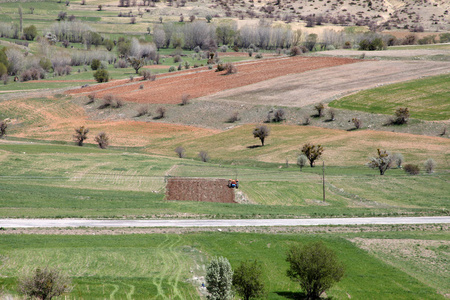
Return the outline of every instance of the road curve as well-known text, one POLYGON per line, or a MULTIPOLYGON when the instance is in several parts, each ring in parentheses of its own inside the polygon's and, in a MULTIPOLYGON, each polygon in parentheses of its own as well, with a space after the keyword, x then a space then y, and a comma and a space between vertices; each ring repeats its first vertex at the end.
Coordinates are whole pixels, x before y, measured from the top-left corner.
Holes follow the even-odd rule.
POLYGON ((166 220, 103 220, 81 219, 0 219, 0 228, 52 228, 75 227, 153 227, 180 227, 184 228, 203 227, 231 227, 254 226, 307 226, 330 225, 385 225, 408 224, 446 224, 450 223, 450 216, 440 216, 436 217, 384 217, 362 218, 331 218, 309 219, 230 219, 210 220, 212 219, 196 220, 189 219, 183 220, 178 219, 166 220))

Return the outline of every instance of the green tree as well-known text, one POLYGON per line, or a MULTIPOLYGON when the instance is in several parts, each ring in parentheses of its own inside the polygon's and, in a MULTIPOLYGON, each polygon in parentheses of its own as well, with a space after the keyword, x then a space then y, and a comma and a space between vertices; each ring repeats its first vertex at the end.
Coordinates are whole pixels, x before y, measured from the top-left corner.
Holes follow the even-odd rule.
POLYGON ((207 268, 206 279, 207 287, 207 291, 210 293, 207 297, 208 300, 227 300, 233 298, 232 288, 232 283, 233 271, 229 262, 227 258, 221 257, 214 257, 211 261, 207 268))
POLYGON ((143 67, 145 64, 145 59, 143 58, 130 57, 129 59, 128 57, 128 61, 133 68, 135 69, 137 75, 139 73, 139 69, 143 67))
POLYGON ((322 146, 320 145, 315 145, 308 143, 304 145, 301 151, 306 156, 310 163, 310 166, 313 167, 315 162, 322 154, 324 150, 322 146))
POLYGON ((103 69, 100 69, 95 72, 94 73, 93 75, 96 81, 100 83, 104 82, 108 82, 109 80, 109 74, 107 70, 103 69))
POLYGON ((307 158, 303 153, 302 155, 300 155, 297 159, 297 165, 299 166, 300 170, 301 172, 302 170, 302 169, 306 164, 308 159, 307 158))
POLYGON ((246 261, 242 262, 234 272, 233 277, 233 285, 238 293, 243 299, 248 300, 252 298, 256 298, 261 297, 264 293, 264 285, 262 277, 262 265, 258 261, 254 260, 255 261, 246 261))
POLYGON ((28 297, 45 300, 48 300, 61 295, 65 293, 69 293, 72 289, 70 280, 67 275, 58 270, 54 270, 46 268, 37 268, 33 273, 24 276, 18 280, 18 292, 28 297))
POLYGON ((114 47, 114 42, 109 39, 105 39, 104 44, 105 48, 109 51, 111 51, 114 47))
POLYGON ((30 25, 30 26, 24 28, 24 35, 27 41, 28 40, 34 40, 34 39, 37 35, 37 29, 34 25, 30 25))
POLYGON ((94 70, 94 71, 99 69, 101 65, 101 63, 99 59, 93 59, 91 62, 91 69, 94 70))
POLYGON ((307 299, 319 299, 321 294, 334 285, 334 283, 340 281, 344 274, 344 268, 343 263, 339 262, 334 251, 328 248, 322 241, 318 242, 314 242, 304 245, 294 245, 288 250, 286 260, 290 265, 287 274, 290 279, 299 283, 304 292, 306 293, 307 299))

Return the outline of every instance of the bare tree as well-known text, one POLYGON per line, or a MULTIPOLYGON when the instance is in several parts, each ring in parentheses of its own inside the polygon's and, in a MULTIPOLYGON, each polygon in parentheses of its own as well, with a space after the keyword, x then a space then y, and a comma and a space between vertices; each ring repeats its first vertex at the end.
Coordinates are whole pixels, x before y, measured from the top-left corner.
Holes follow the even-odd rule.
POLYGON ((269 136, 270 130, 267 126, 263 125, 261 126, 259 126, 253 130, 254 139, 255 138, 259 138, 261 142, 262 146, 264 146, 264 144, 265 138, 269 136))
POLYGON ((335 121, 336 119, 336 111, 334 109, 330 109, 328 112, 329 116, 329 121, 335 121))
POLYGON ((175 151, 177 154, 179 158, 184 158, 185 156, 185 149, 183 147, 179 146, 177 147, 176 147, 175 151))
POLYGON ((144 116, 145 115, 151 115, 149 114, 149 110, 148 106, 143 105, 138 108, 136 117, 144 116))
POLYGON ((436 166, 436 165, 435 161, 431 158, 430 158, 426 160, 424 164, 425 169, 426 173, 430 174, 433 173, 436 166))
POLYGON ((154 29, 153 37, 153 41, 155 44, 158 50, 162 47, 164 46, 166 39, 166 34, 164 30, 159 26, 154 29))
POLYGON ((183 94, 181 100, 181 104, 182 106, 186 105, 190 103, 190 95, 188 94, 183 94))
POLYGON ((379 169, 380 175, 384 175, 385 171, 391 168, 392 164, 392 158, 391 154, 387 151, 385 150, 377 149, 377 151, 378 155, 376 157, 372 157, 371 156, 370 161, 367 165, 371 168, 375 169, 379 169))
POLYGON ((98 144, 101 149, 106 149, 109 145, 109 138, 106 134, 105 132, 100 132, 94 139, 98 144))
POLYGON ((311 167, 314 167, 315 162, 322 154, 324 150, 322 146, 320 145, 315 145, 310 143, 306 143, 302 148, 301 152, 306 156, 309 161, 311 167))
POLYGON ((302 171, 302 168, 306 165, 307 161, 307 157, 303 154, 299 156, 297 160, 297 164, 300 168, 300 171, 302 171))
POLYGON ((206 162, 208 162, 210 159, 209 155, 207 151, 203 151, 203 150, 199 152, 198 156, 200 157, 201 161, 206 162))
POLYGON ((75 128, 75 133, 73 136, 74 139, 78 146, 83 146, 84 141, 88 138, 87 135, 89 133, 89 129, 84 127, 85 126, 82 126, 78 128, 75 128))
POLYGON ((71 284, 69 277, 58 270, 54 270, 47 268, 37 268, 32 273, 19 278, 18 283, 18 292, 28 297, 45 300, 50 299, 61 295, 65 293, 69 293, 72 289, 71 284))
POLYGON ((284 120, 285 120, 285 113, 284 109, 280 109, 282 108, 279 109, 275 111, 273 121, 276 122, 280 122, 284 120))
POLYGON ((362 125, 362 121, 358 118, 352 118, 352 121, 355 127, 355 129, 360 129, 362 125))
POLYGON ((392 156, 392 160, 394 164, 395 164, 397 168, 402 168, 402 166, 404 159, 403 155, 400 153, 394 153, 392 156))
POLYGON ((233 123, 239 120, 240 120, 239 113, 240 112, 235 112, 228 118, 227 123, 233 123))

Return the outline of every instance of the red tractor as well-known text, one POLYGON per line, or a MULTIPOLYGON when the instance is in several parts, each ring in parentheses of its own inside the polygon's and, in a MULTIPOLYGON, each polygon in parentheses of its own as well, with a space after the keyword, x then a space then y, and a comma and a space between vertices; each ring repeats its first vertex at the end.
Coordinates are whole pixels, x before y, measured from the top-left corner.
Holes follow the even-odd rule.
POLYGON ((230 188, 234 188, 238 189, 239 187, 239 182, 236 178, 236 180, 232 179, 229 179, 228 183, 228 187, 230 188))

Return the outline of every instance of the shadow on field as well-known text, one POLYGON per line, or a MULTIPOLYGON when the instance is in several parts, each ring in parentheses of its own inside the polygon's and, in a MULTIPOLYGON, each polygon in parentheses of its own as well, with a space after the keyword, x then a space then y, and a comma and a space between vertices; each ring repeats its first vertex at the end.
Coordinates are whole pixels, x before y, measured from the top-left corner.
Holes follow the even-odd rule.
POLYGON ((247 146, 248 149, 252 149, 260 147, 263 147, 260 145, 253 145, 251 146, 247 146))

